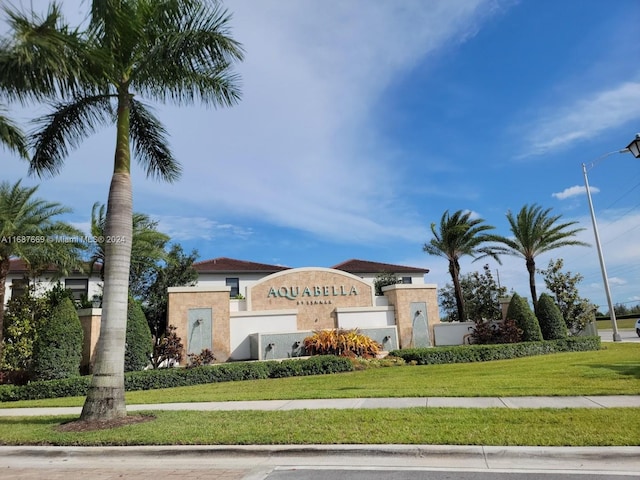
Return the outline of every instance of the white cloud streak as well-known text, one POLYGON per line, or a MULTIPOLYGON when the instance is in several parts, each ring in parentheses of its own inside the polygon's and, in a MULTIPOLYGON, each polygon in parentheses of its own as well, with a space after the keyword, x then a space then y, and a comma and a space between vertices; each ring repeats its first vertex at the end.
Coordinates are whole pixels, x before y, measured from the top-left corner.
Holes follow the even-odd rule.
POLYGON ((640 82, 631 81, 610 87, 604 90, 592 93, 587 96, 572 103, 563 105, 553 111, 542 114, 526 129, 530 132, 527 138, 528 148, 522 157, 541 155, 566 148, 581 140, 592 138, 608 130, 615 128, 632 120, 640 118, 640 82))

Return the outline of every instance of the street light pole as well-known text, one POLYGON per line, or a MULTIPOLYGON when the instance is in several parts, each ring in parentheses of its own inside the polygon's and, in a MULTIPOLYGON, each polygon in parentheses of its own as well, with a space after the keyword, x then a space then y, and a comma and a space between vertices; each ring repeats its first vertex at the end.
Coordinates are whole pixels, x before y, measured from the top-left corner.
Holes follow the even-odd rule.
MULTIPOLYGON (((613 342, 621 342, 621 337, 618 331, 616 317, 610 291, 607 273, 601 246, 592 200, 588 181, 586 165, 582 164, 585 185, 590 211, 597 250, 600 264, 603 281, 608 304, 613 331, 613 342)), ((614 154, 619 152, 610 152, 614 154)))
MULTIPOLYGON (((600 240, 588 179, 586 164, 582 164, 585 185, 593 227, 595 240, 600 264, 603 281, 609 309, 613 332, 613 341, 618 342, 622 340, 618 330, 616 317, 610 291, 609 283, 600 240)), ((601 160, 611 155, 618 153, 632 153, 635 158, 640 158, 640 134, 636 134, 635 139, 624 149, 607 153, 596 159, 601 160)))

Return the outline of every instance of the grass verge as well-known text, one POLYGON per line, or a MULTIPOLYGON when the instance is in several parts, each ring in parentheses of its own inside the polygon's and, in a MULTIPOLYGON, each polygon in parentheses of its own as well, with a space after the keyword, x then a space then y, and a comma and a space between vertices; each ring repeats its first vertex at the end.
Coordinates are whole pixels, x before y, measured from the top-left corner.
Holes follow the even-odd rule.
POLYGON ((42 417, 0 418, 0 445, 63 445, 67 446, 156 445, 321 444, 410 444, 538 446, 619 446, 640 445, 640 408, 538 410, 427 408, 400 409, 260 411, 210 412, 174 411, 154 411, 155 420, 113 429, 78 433, 63 433, 55 430, 59 424, 73 418, 58 416, 42 417))

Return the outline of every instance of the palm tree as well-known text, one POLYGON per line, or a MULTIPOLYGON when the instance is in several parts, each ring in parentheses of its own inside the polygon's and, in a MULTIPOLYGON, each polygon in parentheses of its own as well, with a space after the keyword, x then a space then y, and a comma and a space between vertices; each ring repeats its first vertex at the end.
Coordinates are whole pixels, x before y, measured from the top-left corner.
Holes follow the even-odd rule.
POLYGON ((568 229, 579 222, 574 221, 568 222, 559 222, 561 215, 551 216, 551 208, 543 210, 541 206, 535 204, 523 206, 516 216, 510 211, 506 214, 513 237, 496 236, 492 239, 507 246, 501 253, 524 258, 529 276, 529 283, 532 301, 535 309, 537 302, 535 280, 535 256, 565 246, 589 246, 589 244, 571 238, 585 228, 568 229))
POLYGON ((22 258, 33 272, 45 266, 56 265, 62 275, 81 266, 81 247, 80 240, 82 233, 67 223, 56 220, 57 216, 70 212, 68 208, 56 203, 34 197, 38 187, 23 187, 19 181, 12 185, 7 182, 0 183, 0 358, 2 353, 3 341, 4 308, 6 292, 6 282, 12 258, 22 258))
MULTIPOLYGON (((132 219, 132 244, 131 261, 129 277, 129 290, 134 297, 139 297, 145 287, 150 282, 149 275, 159 261, 166 258, 165 246, 171 237, 156 230, 158 223, 144 213, 134 212, 132 219)), ((89 261, 91 272, 97 263, 101 267, 101 276, 104 281, 105 246, 106 206, 97 202, 92 206, 91 219, 91 236, 96 241, 92 245, 92 252, 89 261)))
POLYGON ((466 255, 473 257, 474 261, 487 256, 493 257, 500 264, 495 247, 482 245, 491 240, 491 235, 484 233, 495 228, 485 224, 483 219, 471 219, 472 212, 459 210, 451 215, 446 210, 441 218, 440 225, 438 231, 435 223, 430 224, 433 237, 428 244, 424 244, 423 251, 431 255, 439 256, 447 259, 449 263, 449 271, 453 283, 459 321, 465 321, 466 317, 465 313, 463 293, 459 278, 460 272, 459 258, 466 255))
MULTIPOLYGON (((56 61, 68 66, 71 71, 82 65, 82 74, 72 87, 80 87, 73 96, 55 105, 55 111, 39 120, 40 130, 34 136, 34 155, 30 163, 30 172, 40 176, 58 174, 69 150, 100 126, 115 122, 116 136, 114 167, 108 198, 105 231, 105 267, 101 334, 97 345, 93 379, 81 415, 82 420, 106 420, 126 416, 124 393, 124 357, 132 231, 132 189, 130 175, 131 146, 136 158, 146 170, 147 175, 171 182, 179 177, 180 167, 168 147, 164 127, 139 97, 182 105, 199 102, 213 106, 231 106, 239 100, 238 78, 232 71, 233 65, 244 57, 240 44, 230 37, 229 26, 230 15, 215 0, 92 0, 87 31, 78 32, 79 43, 70 42, 56 61)), ((0 55, 0 72, 4 69, 0 55)))

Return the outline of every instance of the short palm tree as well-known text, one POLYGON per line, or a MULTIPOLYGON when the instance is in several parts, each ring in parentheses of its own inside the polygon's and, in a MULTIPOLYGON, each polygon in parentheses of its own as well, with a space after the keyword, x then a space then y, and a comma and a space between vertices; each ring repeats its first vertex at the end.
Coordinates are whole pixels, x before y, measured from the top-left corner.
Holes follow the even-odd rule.
POLYGON ((439 256, 447 259, 449 263, 449 271, 453 283, 459 321, 466 321, 463 293, 460 281, 460 268, 459 259, 464 256, 470 256, 477 260, 484 257, 490 256, 500 263, 495 247, 485 244, 491 240, 491 236, 483 232, 496 228, 485 224, 483 219, 471 219, 472 213, 459 210, 451 215, 446 210, 441 218, 439 230, 434 222, 430 225, 433 236, 429 243, 424 245, 423 251, 431 255, 439 256))
MULTIPOLYGON (((81 266, 81 232, 70 225, 56 219, 61 215, 71 211, 67 207, 35 197, 38 187, 23 187, 19 181, 12 185, 7 182, 0 183, 0 306, 5 306, 6 282, 12 258, 22 258, 33 272, 52 265, 57 266, 61 275, 81 266)), ((0 357, 2 351, 4 308, 0 308, 0 357)))
MULTIPOLYGON (((105 268, 101 333, 96 349, 93 379, 81 415, 82 420, 106 420, 126 416, 124 393, 124 357, 132 231, 132 190, 130 174, 131 148, 148 175, 170 182, 179 177, 180 167, 168 147, 164 127, 139 97, 161 102, 172 102, 180 105, 198 103, 215 106, 231 106, 239 100, 238 77, 231 72, 234 64, 243 58, 242 48, 229 34, 230 15, 214 0, 92 0, 87 31, 78 32, 77 41, 68 42, 55 60, 72 71, 80 70, 77 81, 64 91, 77 90, 55 105, 55 111, 39 120, 40 128, 34 137, 34 155, 30 164, 30 172, 39 175, 57 174, 69 151, 100 126, 116 123, 115 159, 108 198, 105 231, 105 268)), ((0 55, 0 73, 10 63, 0 55)), ((29 36, 15 39, 18 44, 29 42, 29 36)), ((19 69, 22 76, 30 74, 19 69)))
POLYGON ((544 209, 538 205, 524 205, 516 216, 509 210, 507 217, 513 237, 495 236, 494 240, 507 246, 502 253, 523 258, 529 275, 529 283, 532 301, 535 309, 537 298, 535 280, 535 258, 540 254, 565 246, 586 246, 590 244, 572 238, 585 228, 570 228, 579 222, 574 221, 568 222, 560 222, 561 215, 551 215, 551 208, 544 209))
MULTIPOLYGON (((132 295, 137 298, 142 292, 142 286, 149 281, 148 275, 158 262, 166 258, 165 247, 169 240, 169 236, 157 230, 158 222, 151 219, 148 215, 138 212, 133 212, 132 223, 132 247, 129 280, 129 288, 132 295)), ((92 206, 91 219, 91 235, 95 241, 91 246, 91 250, 89 262, 91 272, 97 264, 101 267, 100 272, 103 281, 106 256, 105 251, 106 206, 97 202, 92 206)))

